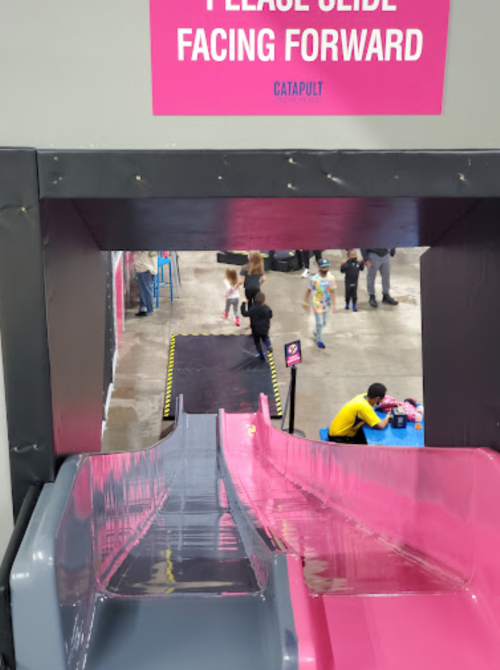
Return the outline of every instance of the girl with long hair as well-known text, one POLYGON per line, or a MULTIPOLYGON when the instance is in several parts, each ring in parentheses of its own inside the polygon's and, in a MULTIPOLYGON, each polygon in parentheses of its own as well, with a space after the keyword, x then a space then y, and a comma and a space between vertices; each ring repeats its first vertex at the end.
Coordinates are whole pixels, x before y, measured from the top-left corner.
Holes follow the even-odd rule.
POLYGON ((248 263, 241 268, 239 285, 243 284, 245 292, 245 296, 248 304, 246 308, 250 309, 254 302, 255 296, 260 290, 261 286, 266 279, 264 272, 264 264, 262 256, 259 251, 251 251, 248 255, 248 263))

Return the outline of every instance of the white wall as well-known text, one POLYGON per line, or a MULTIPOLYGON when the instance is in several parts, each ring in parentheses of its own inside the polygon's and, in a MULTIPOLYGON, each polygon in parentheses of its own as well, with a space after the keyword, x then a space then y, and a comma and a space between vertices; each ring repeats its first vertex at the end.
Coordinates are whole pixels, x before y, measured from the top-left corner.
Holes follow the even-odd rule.
POLYGON ((37 148, 102 149, 362 149, 433 149, 500 148, 500 88, 498 82, 500 2, 493 0, 452 0, 443 116, 421 117, 243 117, 156 117, 152 116, 149 10, 148 0, 18 0, 3 3, 0 24, 0 146, 29 146, 37 148))
POLYGON ((1 561, 8 543, 13 527, 12 501, 8 441, 5 401, 4 379, 3 372, 3 362, 1 352, 1 339, 0 342, 0 561, 1 561))

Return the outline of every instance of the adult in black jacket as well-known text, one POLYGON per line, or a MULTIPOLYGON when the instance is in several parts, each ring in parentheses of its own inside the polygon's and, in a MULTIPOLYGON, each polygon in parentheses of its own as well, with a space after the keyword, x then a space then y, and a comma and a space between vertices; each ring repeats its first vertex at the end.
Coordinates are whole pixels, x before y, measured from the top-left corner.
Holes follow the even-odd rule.
POLYGON ((370 299, 370 305, 376 308, 378 305, 375 295, 375 281, 377 273, 380 271, 382 279, 383 303, 395 306, 399 303, 390 296, 390 258, 395 256, 396 250, 393 248, 378 248, 376 249, 361 249, 362 256, 367 270, 367 288, 370 299))
POLYGON ((252 333, 259 359, 264 360, 264 356, 261 343, 263 342, 269 352, 272 352, 271 343, 269 339, 270 322, 272 317, 272 311, 265 303, 265 296, 261 291, 255 296, 253 305, 247 310, 247 303, 243 302, 241 306, 241 312, 244 317, 249 317, 251 326, 252 333))

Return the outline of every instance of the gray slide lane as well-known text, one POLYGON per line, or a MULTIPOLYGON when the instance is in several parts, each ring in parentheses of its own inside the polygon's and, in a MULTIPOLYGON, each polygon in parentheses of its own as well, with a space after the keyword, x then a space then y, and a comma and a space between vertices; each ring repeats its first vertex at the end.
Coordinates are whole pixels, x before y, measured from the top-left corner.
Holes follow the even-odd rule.
POLYGON ((108 588, 112 593, 123 595, 138 595, 174 593, 254 593, 259 591, 257 580, 228 506, 225 490, 218 463, 216 437, 216 416, 200 415, 190 425, 185 437, 184 454, 165 502, 154 519, 148 532, 138 545, 132 548, 128 557, 111 578, 108 588))
MULTIPOLYGON (((120 514, 138 512, 149 502, 138 497, 135 505, 124 506, 118 465, 121 454, 112 454, 107 479, 99 492, 92 488, 87 515, 75 512, 76 483, 81 482, 82 469, 91 467, 101 455, 72 459, 64 465, 56 483, 45 488, 12 573, 14 633, 19 670, 210 670, 296 670, 296 659, 293 626, 285 563, 279 559, 240 509, 217 443, 217 416, 181 414, 173 435, 148 452, 167 475, 161 479, 167 489, 164 500, 139 533, 128 538, 103 583, 96 579, 96 527, 102 520, 103 510, 111 511, 119 522, 110 526, 110 535, 129 526, 120 514), (50 621, 44 617, 47 611, 53 612, 50 621)), ((151 477, 155 467, 136 466, 127 473, 127 485, 137 491, 146 490, 144 477, 151 477)))

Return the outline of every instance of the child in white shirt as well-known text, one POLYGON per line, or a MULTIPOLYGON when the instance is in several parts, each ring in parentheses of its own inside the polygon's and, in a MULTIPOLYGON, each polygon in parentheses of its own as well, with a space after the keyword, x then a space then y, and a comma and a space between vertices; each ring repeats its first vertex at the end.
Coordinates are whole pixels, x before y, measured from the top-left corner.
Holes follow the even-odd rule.
POLYGON ((226 270, 224 283, 225 289, 225 309, 223 313, 223 318, 228 318, 231 307, 233 308, 234 312, 236 326, 240 326, 240 321, 238 309, 239 305, 239 284, 237 271, 233 268, 229 268, 226 270))

